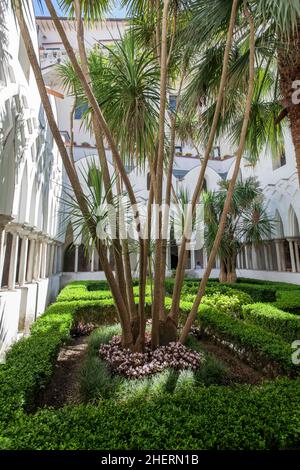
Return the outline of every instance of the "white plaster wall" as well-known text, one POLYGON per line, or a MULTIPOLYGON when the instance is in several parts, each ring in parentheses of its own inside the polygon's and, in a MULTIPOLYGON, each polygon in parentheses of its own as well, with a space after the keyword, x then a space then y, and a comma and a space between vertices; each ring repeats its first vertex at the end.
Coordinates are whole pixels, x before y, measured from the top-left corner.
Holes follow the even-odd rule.
POLYGON ((19 315, 21 300, 21 290, 17 291, 8 291, 4 292, 0 291, 0 358, 0 362, 4 362, 3 361, 5 357, 5 353, 11 344, 15 342, 18 338, 18 333, 19 315))
MULTIPOLYGON (((21 229, 24 223, 28 229, 34 229, 35 233, 42 232, 47 239, 59 241, 63 238, 60 225, 60 213, 63 172, 61 159, 45 118, 34 76, 29 64, 14 16, 11 9, 11 2, 7 0, 0 0, 0 59, 1 73, 4 77, 0 82, 0 216, 10 216, 14 224, 21 229)), ((29 331, 30 326, 38 314, 42 313, 49 302, 54 300, 60 288, 60 276, 56 275, 49 279, 44 279, 38 282, 27 283, 20 289, 17 283, 14 290, 0 289, 1 336, 0 341, 0 354, 3 359, 6 350, 18 338, 29 331)), ((40 54, 32 4, 29 0, 26 18, 36 54, 40 54)), ((54 97, 49 95, 55 117, 56 115, 56 106, 54 97)))

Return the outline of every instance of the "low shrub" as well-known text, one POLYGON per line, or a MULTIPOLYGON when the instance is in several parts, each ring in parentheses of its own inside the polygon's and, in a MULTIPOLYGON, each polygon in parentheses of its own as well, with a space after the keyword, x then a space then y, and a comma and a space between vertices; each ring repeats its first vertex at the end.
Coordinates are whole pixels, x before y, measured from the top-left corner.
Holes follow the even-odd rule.
MULTIPOLYGON (((248 350, 254 359, 250 358, 250 362, 255 366, 260 368, 265 366, 271 370, 271 361, 281 369, 285 374, 294 375, 300 372, 299 367, 292 363, 292 354, 291 345, 278 335, 267 330, 259 326, 245 322, 215 310, 211 309, 212 310, 200 313, 201 325, 202 329, 207 331, 211 334, 215 334, 225 340, 237 347, 248 350)), ((247 350, 243 356, 247 359, 247 350)))
POLYGON ((292 341, 300 339, 300 317, 283 311, 269 304, 257 303, 256 304, 244 305, 242 309, 242 316, 246 321, 260 326, 281 336, 287 341, 294 342, 292 341))
MULTIPOLYGON (((143 391, 134 399, 124 399, 117 401, 113 398, 101 402, 98 406, 92 405, 67 406, 58 410, 44 409, 31 416, 23 416, 11 423, 4 431, 2 440, 9 449, 82 450, 200 450, 254 450, 299 449, 300 431, 300 380, 292 380, 281 380, 258 387, 245 386, 227 387, 215 386, 192 388, 186 382, 173 394, 159 392, 158 387, 154 396, 143 400, 143 391)), ((166 372, 166 381, 170 380, 166 372)))
POLYGON ((277 308, 297 315, 299 314, 300 316, 300 287, 298 291, 293 290, 289 291, 288 290, 286 291, 282 290, 277 292, 277 299, 275 303, 274 304, 277 308))
POLYGON ((269 286, 274 288, 277 290, 298 290, 300 289, 299 285, 295 284, 285 283, 286 282, 270 281, 262 280, 247 278, 238 278, 236 283, 243 283, 257 285, 263 285, 269 287, 269 286))
MULTIPOLYGON (((215 380, 222 384, 222 372, 217 364, 210 366, 196 374, 189 371, 180 372, 167 370, 150 378, 112 383, 103 368, 99 373, 98 363, 90 363, 90 370, 85 370, 86 396, 93 395, 96 403, 76 406, 70 405, 57 410, 46 408, 30 414, 36 394, 51 378, 59 349, 64 342, 68 341, 71 326, 82 317, 83 322, 91 321, 90 311, 99 323, 116 321, 116 313, 112 299, 61 301, 51 305, 33 326, 31 336, 23 339, 14 345, 7 357, 7 363, 0 366, 0 447, 7 449, 61 449, 115 450, 148 449, 182 450, 189 449, 298 449, 300 439, 300 379, 283 379, 257 386, 219 386, 206 384, 215 380), (102 392, 97 395, 98 386, 102 392)), ((197 322, 245 348, 251 348, 270 360, 280 364, 287 373, 297 372, 290 363, 291 350, 289 345, 277 335, 257 326, 216 311, 211 306, 202 304, 197 322)), ((113 325, 91 334, 89 350, 97 353, 99 346, 99 335, 102 342, 108 342, 118 325, 113 325)), ((191 303, 182 301, 180 305, 182 319, 190 311, 191 303)), ((166 311, 170 308, 171 299, 166 299, 166 311)), ((151 299, 147 299, 149 309, 151 299)))
POLYGON ((253 300, 253 302, 274 302, 276 299, 276 287, 269 285, 263 285, 257 284, 259 285, 248 283, 236 283, 231 285, 232 287, 248 294, 253 300))
POLYGON ((234 290, 233 290, 227 295, 215 293, 211 295, 205 295, 203 298, 203 303, 209 306, 215 307, 218 311, 236 316, 240 315, 242 311, 242 306, 246 304, 252 303, 252 298, 248 294, 234 290))

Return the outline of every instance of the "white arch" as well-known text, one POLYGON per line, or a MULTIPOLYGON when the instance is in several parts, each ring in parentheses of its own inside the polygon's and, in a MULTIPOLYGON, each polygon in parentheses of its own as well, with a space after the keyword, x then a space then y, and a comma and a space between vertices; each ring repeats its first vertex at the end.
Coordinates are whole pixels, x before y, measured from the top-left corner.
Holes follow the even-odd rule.
POLYGON ((37 184, 35 179, 34 179, 31 190, 30 204, 29 209, 29 223, 31 226, 35 226, 36 224, 37 201, 37 184))
POLYGON ((300 235, 299 228, 299 223, 297 218, 296 213, 292 205, 291 204, 288 211, 289 225, 289 235, 293 237, 297 237, 300 235))
MULTIPOLYGON (((218 183, 222 181, 222 179, 220 175, 215 171, 211 168, 207 167, 205 173, 205 177, 207 188, 207 189, 212 191, 218 189, 218 183)), ((184 188, 188 189, 192 194, 192 192, 196 185, 201 167, 202 166, 198 165, 188 172, 185 177, 183 183, 184 188)))
POLYGON ((281 215, 280 214, 278 209, 276 209, 275 214, 274 221, 275 219, 275 232, 274 234, 275 238, 281 239, 284 238, 284 228, 281 215))
POLYGON ((19 195, 18 212, 18 220, 21 224, 28 221, 28 215, 27 217, 28 212, 27 207, 28 209, 28 179, 27 160, 26 162, 23 171, 19 195))

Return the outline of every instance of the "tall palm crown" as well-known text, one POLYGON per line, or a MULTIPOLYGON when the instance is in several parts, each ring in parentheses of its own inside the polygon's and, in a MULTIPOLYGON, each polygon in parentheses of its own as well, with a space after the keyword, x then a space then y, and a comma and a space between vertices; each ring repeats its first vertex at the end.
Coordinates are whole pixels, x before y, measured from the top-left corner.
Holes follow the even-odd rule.
MULTIPOLYGON (((300 12, 300 0, 290 0, 279 2, 272 0, 251 0, 248 4, 255 21, 256 29, 256 83, 246 144, 246 155, 254 164, 267 143, 273 154, 282 153, 285 122, 280 117, 289 114, 296 151, 298 165, 300 161, 300 148, 298 152, 294 128, 298 128, 298 113, 300 113, 300 106, 291 106, 292 83, 299 74, 299 47, 297 43, 300 12)), ((232 0, 213 0, 209 2, 202 0, 194 0, 191 5, 191 29, 186 29, 185 40, 189 40, 194 50, 191 77, 186 93, 185 103, 188 109, 200 109, 202 120, 202 130, 204 140, 210 128, 215 105, 218 84, 221 72, 227 26, 229 21, 232 0), (202 46, 199 53, 199 41, 202 46)), ((240 16, 236 30, 231 55, 222 115, 219 120, 218 131, 219 135, 227 135, 235 144, 240 133, 248 77, 249 33, 247 25, 240 16)), ((240 1, 241 16, 244 2, 240 1)))

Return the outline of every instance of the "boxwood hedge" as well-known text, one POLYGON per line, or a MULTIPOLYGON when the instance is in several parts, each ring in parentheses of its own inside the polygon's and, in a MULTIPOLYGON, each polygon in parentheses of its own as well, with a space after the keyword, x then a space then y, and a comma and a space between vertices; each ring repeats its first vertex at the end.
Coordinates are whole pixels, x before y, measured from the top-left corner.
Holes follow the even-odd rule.
POLYGON ((295 340, 300 340, 300 317, 283 311, 272 305, 260 303, 250 304, 242 306, 242 316, 248 323, 252 323, 260 326, 279 335, 289 342, 293 342, 295 340))
MULTIPOLYGON (((283 379, 257 386, 214 386, 186 387, 171 395, 167 393, 149 398, 143 397, 118 401, 110 398, 93 405, 66 406, 57 410, 47 408, 33 412, 32 408, 37 392, 46 385, 52 374, 59 349, 63 343, 69 340, 69 332, 73 322, 81 319, 90 321, 91 311, 98 323, 113 322, 116 316, 112 298, 106 299, 61 301, 51 305, 32 327, 31 335, 15 344, 8 355, 6 364, 0 365, 0 447, 6 449, 165 449, 294 449, 300 447, 300 379, 283 379)), ((280 338, 255 325, 251 325, 221 312, 217 312, 211 307, 203 305, 198 320, 242 343, 257 348, 290 370, 286 343, 280 338)), ((181 306, 182 316, 189 311, 191 304, 182 301, 181 306)), ((168 310, 171 300, 167 299, 166 306, 168 310)))

